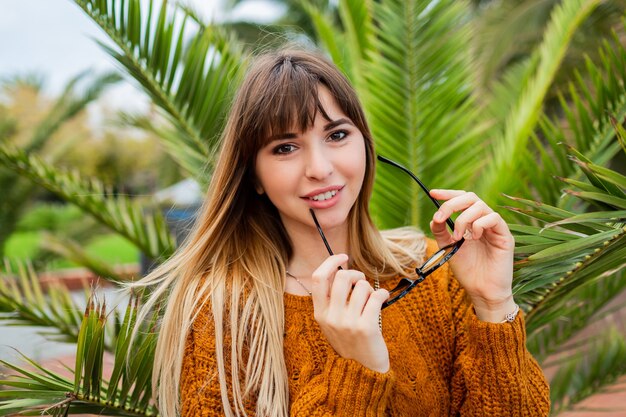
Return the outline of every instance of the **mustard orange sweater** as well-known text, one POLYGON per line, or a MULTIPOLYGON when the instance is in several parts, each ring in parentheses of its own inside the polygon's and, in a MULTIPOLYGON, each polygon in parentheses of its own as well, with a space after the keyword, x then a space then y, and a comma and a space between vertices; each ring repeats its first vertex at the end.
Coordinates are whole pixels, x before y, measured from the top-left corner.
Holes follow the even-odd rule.
MULTIPOLYGON (((289 378, 290 416, 547 416, 549 411, 549 388, 542 371, 525 347, 526 337, 522 312, 513 323, 487 323, 478 320, 458 282, 445 265, 420 284, 405 297, 382 312, 383 334, 389 350, 391 370, 384 374, 367 369, 358 362, 340 357, 327 342, 313 316, 312 298, 285 294, 285 327, 284 352, 289 378)), ((201 314, 194 323, 188 339, 181 377, 181 416, 223 416, 219 383, 216 371, 215 348, 213 338, 213 320, 206 314, 201 314)), ((248 415, 255 416, 255 400, 251 397, 246 403, 248 415)), ((393 288, 398 280, 381 283, 384 288, 393 288)), ((435 243, 429 240, 428 253, 436 249, 435 243)))

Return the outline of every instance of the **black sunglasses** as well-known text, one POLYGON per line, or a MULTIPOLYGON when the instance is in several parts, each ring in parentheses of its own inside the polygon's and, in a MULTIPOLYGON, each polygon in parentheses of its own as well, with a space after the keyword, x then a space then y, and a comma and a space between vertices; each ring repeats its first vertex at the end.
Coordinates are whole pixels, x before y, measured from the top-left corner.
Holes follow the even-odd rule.
MULTIPOLYGON (((447 262, 457 252, 464 242, 464 237, 459 240, 440 249, 423 263, 420 267, 415 269, 418 278, 413 280, 406 278, 402 278, 395 288, 389 291, 389 298, 383 303, 382 308, 383 309, 394 303, 403 297, 427 277, 447 262)), ((416 182, 438 209, 440 208, 440 203, 430 195, 429 189, 409 170, 403 166, 385 157, 378 155, 377 157, 379 161, 393 166, 400 169, 409 175, 416 182)), ((324 243, 329 254, 332 256, 333 252, 312 209, 309 209, 318 231, 324 243)), ((445 222, 453 233, 454 230, 454 222, 449 217, 445 222)))

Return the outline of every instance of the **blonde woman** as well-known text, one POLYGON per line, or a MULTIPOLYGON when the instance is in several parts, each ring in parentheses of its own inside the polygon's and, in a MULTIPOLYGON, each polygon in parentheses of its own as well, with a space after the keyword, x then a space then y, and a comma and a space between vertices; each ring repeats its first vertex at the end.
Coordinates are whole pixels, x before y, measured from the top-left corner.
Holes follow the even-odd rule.
POLYGON ((514 240, 502 218, 470 191, 431 190, 431 196, 443 202, 430 223, 436 242, 409 228, 380 232, 373 224, 368 211, 376 159, 373 140, 355 92, 337 68, 317 53, 291 49, 260 55, 253 63, 232 105, 207 197, 191 235, 175 255, 138 285, 156 286, 143 314, 167 297, 156 353, 154 380, 163 417, 186 416, 533 416, 548 415, 549 389, 537 363, 526 350, 523 316, 513 299, 511 287, 514 240), (449 218, 453 212, 460 212, 455 225, 449 218))

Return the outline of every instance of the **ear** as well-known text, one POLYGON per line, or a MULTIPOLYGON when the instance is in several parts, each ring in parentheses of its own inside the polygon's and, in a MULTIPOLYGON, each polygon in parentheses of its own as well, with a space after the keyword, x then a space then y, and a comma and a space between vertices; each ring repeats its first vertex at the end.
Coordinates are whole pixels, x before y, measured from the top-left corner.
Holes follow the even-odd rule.
POLYGON ((254 187, 258 195, 260 195, 264 194, 264 190, 263 188, 257 179, 255 179, 254 182, 254 187))

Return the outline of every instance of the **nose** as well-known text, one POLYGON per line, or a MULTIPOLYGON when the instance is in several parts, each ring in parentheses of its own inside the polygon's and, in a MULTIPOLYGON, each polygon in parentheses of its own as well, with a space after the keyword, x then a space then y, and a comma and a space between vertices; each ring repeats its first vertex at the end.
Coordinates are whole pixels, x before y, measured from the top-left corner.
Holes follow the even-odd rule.
POLYGON ((323 146, 312 146, 307 153, 307 157, 305 171, 305 176, 310 179, 315 180, 322 180, 333 174, 334 166, 332 160, 325 150, 323 146))

